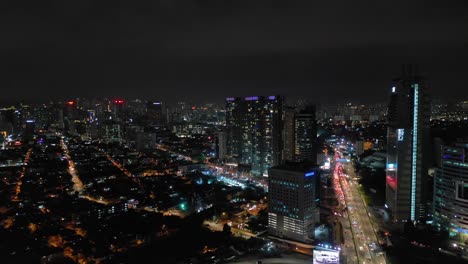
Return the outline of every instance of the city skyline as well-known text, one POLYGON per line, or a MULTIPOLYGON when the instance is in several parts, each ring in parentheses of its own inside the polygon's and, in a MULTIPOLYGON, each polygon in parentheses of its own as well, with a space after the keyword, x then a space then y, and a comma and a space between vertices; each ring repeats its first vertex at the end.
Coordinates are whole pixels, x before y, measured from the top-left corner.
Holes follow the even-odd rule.
POLYGON ((5 1, 0 3, 0 158, 0 263, 87 264, 142 263, 195 264, 310 263, 319 264, 466 263, 468 256, 468 91, 465 76, 468 71, 468 7, 466 0, 322 1, 181 0, 137 1, 87 1, 5 1))

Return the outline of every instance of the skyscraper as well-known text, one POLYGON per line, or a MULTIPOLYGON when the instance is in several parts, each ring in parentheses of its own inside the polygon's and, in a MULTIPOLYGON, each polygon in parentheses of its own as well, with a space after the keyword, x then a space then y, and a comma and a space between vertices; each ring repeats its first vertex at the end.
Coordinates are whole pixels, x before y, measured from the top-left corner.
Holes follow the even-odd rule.
POLYGON ((112 102, 111 111, 113 120, 122 121, 125 105, 125 101, 122 99, 114 99, 112 102))
POLYGON ((320 175, 318 169, 307 165, 307 163, 287 163, 270 169, 268 181, 269 191, 269 213, 268 217, 269 233, 275 236, 305 242, 313 238, 313 235, 315 223, 319 221, 319 210, 316 197, 316 189, 320 175))
POLYGON ((303 110, 296 114, 294 120, 294 152, 295 160, 299 162, 304 161, 309 161, 315 163, 317 159, 316 148, 317 127, 315 117, 315 106, 308 106, 303 110))
POLYGON ((217 131, 215 135, 216 153, 216 157, 220 160, 224 160, 226 156, 226 142, 227 140, 225 131, 217 131))
POLYGON ((428 87, 418 75, 413 72, 412 67, 408 66, 404 68, 402 77, 394 80, 391 90, 391 98, 388 111, 387 150, 387 162, 386 167, 387 171, 386 182, 386 205, 389 209, 394 220, 403 221, 407 220, 416 221, 420 220, 425 217, 426 205, 426 199, 427 159, 429 143, 429 133, 430 103, 427 91, 428 87))
POLYGON ((283 161, 293 161, 294 159, 295 140, 294 130, 295 124, 294 120, 296 112, 294 108, 292 107, 287 107, 284 111, 284 115, 283 122, 284 126, 283 133, 283 144, 282 157, 283 161))
POLYGON ((148 120, 150 125, 156 126, 160 126, 164 124, 165 120, 163 112, 163 106, 162 102, 156 101, 149 101, 147 104, 147 116, 149 120, 148 120))
POLYGON ((451 237, 463 243, 468 240, 468 143, 458 143, 452 146, 442 146, 441 167, 437 170, 434 181, 434 224, 438 229, 448 231, 451 237))
POLYGON ((243 98, 228 97, 226 100, 226 121, 227 143, 227 155, 235 159, 238 163, 251 165, 251 174, 257 176, 267 176, 269 167, 279 164, 281 155, 281 143, 283 98, 279 96, 251 96, 243 98))

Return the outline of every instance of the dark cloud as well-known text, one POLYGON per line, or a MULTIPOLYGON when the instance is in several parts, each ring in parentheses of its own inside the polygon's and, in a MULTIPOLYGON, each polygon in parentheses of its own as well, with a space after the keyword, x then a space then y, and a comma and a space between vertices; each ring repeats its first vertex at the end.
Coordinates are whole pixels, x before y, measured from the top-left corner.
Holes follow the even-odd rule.
POLYGON ((361 99, 385 101, 388 84, 399 72, 401 64, 410 62, 419 64, 422 71, 432 84, 433 94, 447 99, 468 97, 464 76, 468 70, 468 37, 467 4, 463 1, 279 1, 161 0, 157 1, 83 1, 75 2, 5 1, 0 4, 0 31, 2 38, 0 45, 1 94, 0 99, 46 99, 52 97, 83 96, 121 96, 162 98, 173 100, 182 96, 197 100, 215 100, 230 94, 266 94, 281 93, 293 96, 307 96, 316 101, 361 99))

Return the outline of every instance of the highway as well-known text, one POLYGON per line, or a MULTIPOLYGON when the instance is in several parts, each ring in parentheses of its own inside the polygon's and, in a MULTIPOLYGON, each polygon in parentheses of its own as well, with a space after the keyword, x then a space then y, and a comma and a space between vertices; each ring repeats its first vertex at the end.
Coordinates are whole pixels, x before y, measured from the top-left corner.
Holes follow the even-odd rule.
POLYGON ((349 196, 355 198, 357 207, 355 211, 361 221, 362 231, 364 236, 368 243, 375 243, 375 246, 370 246, 370 252, 374 263, 386 263, 387 261, 380 248, 376 232, 378 229, 377 221, 374 217, 368 210, 369 208, 361 194, 359 190, 359 183, 353 180, 356 176, 354 170, 354 168, 351 163, 345 165, 350 176, 343 179, 347 184, 347 192, 349 196))
MULTIPOLYGON (((374 263, 375 264, 385 264, 386 262, 385 257, 381 254, 376 253, 381 251, 379 247, 377 236, 374 230, 371 217, 367 210, 367 206, 362 198, 358 188, 358 183, 354 182, 351 180, 355 175, 350 176, 344 173, 343 169, 347 167, 347 171, 354 173, 354 171, 351 165, 343 164, 340 162, 336 162, 334 175, 338 176, 340 184, 346 202, 348 218, 351 223, 351 229, 355 248, 358 253, 358 262, 364 264, 374 263)), ((339 157, 339 153, 337 150, 337 157, 339 157)), ((345 248, 349 248, 346 245, 345 248)))

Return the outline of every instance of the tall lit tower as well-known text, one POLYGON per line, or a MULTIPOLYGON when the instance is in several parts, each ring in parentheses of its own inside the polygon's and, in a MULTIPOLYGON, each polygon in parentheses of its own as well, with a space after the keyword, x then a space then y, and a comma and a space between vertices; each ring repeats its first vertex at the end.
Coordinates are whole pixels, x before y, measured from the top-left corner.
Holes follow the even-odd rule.
POLYGON ((317 159, 316 150, 317 127, 316 123, 315 114, 315 106, 307 106, 306 108, 295 115, 294 122, 294 152, 295 160, 299 162, 304 161, 309 161, 315 163, 317 159))
POLYGON ((165 120, 163 112, 163 103, 159 101, 150 101, 148 102, 147 103, 147 116, 151 125, 158 126, 162 126, 165 122, 165 120))
POLYGON ((295 123, 294 121, 296 113, 295 109, 292 107, 285 107, 283 117, 283 141, 282 158, 283 162, 288 161, 293 161, 294 159, 295 138, 294 131, 295 123))
POLYGON ((411 220, 412 221, 418 221, 425 217, 426 207, 427 164, 429 139, 430 100, 427 91, 428 86, 423 82, 422 78, 418 76, 411 66, 404 66, 402 77, 394 80, 391 89, 391 97, 388 112, 387 151, 387 162, 386 167, 387 171, 386 182, 386 205, 389 209, 394 220, 401 221, 411 220))
POLYGON ((122 116, 124 109, 125 101, 122 99, 115 99, 113 100, 112 109, 112 116, 113 120, 122 121, 122 116))
POLYGON ((314 238, 314 226, 319 220, 320 216, 320 212, 316 193, 318 181, 320 177, 320 169, 314 166, 304 163, 291 163, 287 162, 282 165, 274 167, 269 170, 268 187, 269 185, 269 204, 268 225, 269 233, 274 236, 305 242, 308 242, 314 238))
POLYGON ((269 168, 279 164, 281 155, 282 133, 282 120, 283 98, 279 96, 248 96, 250 97, 241 98, 230 97, 226 98, 226 119, 227 145, 227 155, 237 160, 239 163, 251 165, 251 174, 257 176, 267 176, 269 168))

